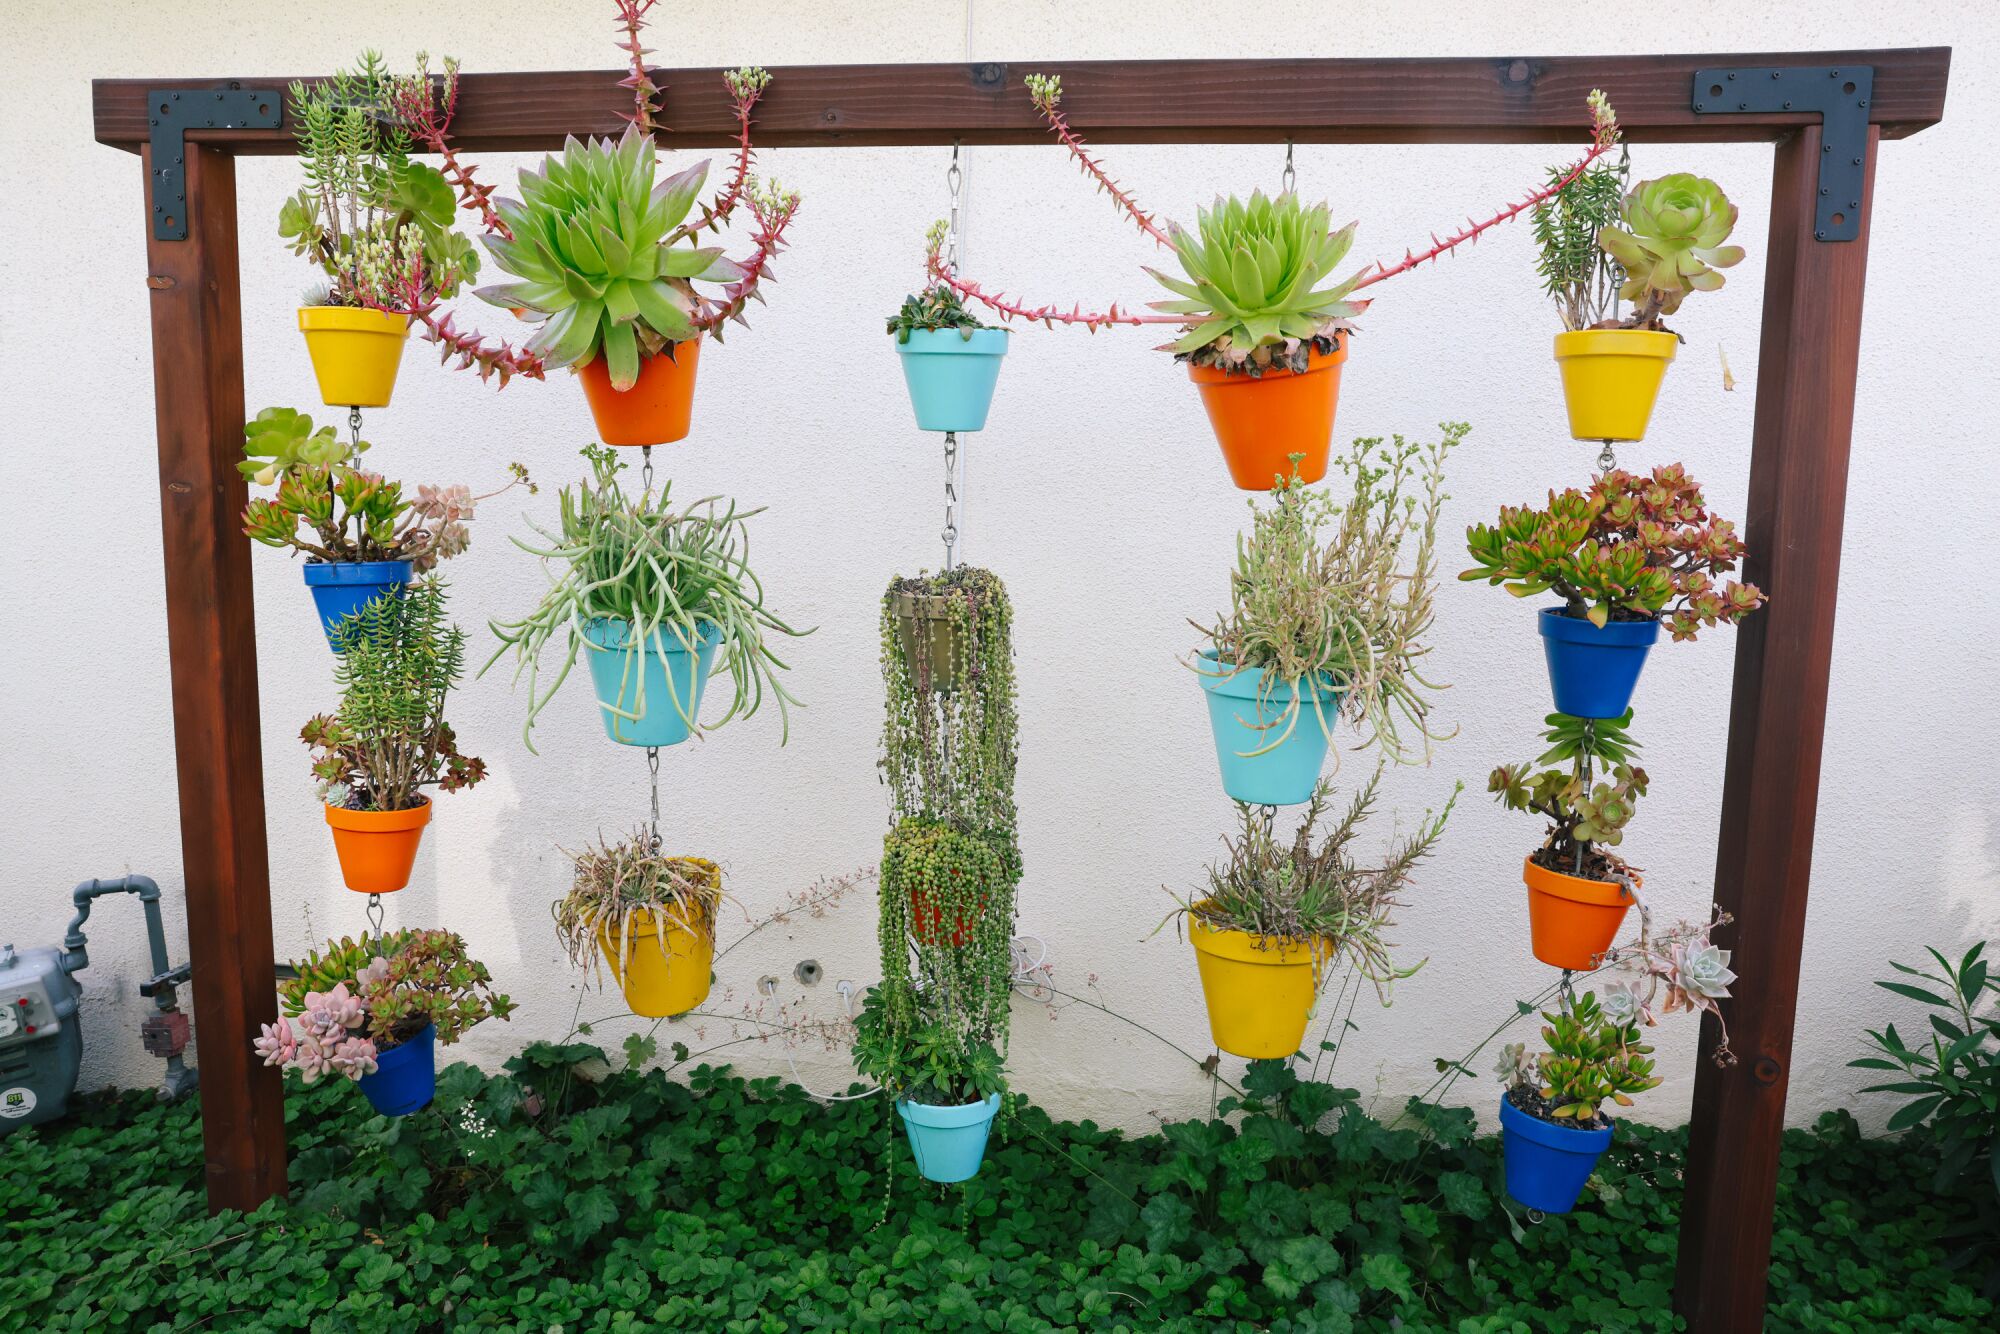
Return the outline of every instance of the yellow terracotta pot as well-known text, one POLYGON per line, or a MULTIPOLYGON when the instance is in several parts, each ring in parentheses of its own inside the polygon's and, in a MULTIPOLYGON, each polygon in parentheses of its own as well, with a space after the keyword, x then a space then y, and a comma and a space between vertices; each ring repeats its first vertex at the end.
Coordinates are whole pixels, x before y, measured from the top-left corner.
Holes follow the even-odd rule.
POLYGON ((298 309, 299 326, 303 332, 324 403, 329 406, 380 407, 389 405, 409 330, 409 317, 366 308, 317 306, 298 309))
POLYGON ((1187 918, 1189 937, 1194 947, 1214 1041, 1220 1049, 1245 1058, 1285 1058, 1300 1050, 1320 983, 1311 944, 1264 941, 1244 931, 1211 928, 1191 913, 1187 918))
POLYGON ((597 938, 603 961, 617 980, 634 1014, 647 1017, 665 1017, 683 1014, 697 1007, 710 993, 714 950, 714 922, 688 921, 672 910, 642 910, 632 915, 626 958, 620 959, 620 944, 613 927, 599 926, 597 938))
POLYGON ((1564 332, 1555 336, 1555 355, 1561 375, 1572 437, 1579 440, 1637 441, 1643 438, 1668 364, 1674 359, 1678 343, 1676 335, 1659 331, 1607 329, 1564 332))

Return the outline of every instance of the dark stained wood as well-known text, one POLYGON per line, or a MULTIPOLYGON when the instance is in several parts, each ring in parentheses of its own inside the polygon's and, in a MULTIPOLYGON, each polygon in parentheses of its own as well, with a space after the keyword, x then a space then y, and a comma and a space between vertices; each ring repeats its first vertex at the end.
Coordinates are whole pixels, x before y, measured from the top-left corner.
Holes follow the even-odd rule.
POLYGON ((276 1011, 249 544, 239 525, 247 489, 234 464, 242 457, 244 406, 234 160, 225 150, 187 148, 188 239, 172 243, 152 240, 150 150, 144 213, 152 334, 170 665, 195 1024, 200 1043, 202 1119, 209 1207, 248 1210, 286 1189, 282 1078, 253 1055, 251 1040, 276 1011))
POLYGON ((1740 978, 1722 1007, 1738 1065, 1720 1070, 1708 1059, 1720 1034, 1715 1020, 1705 1016, 1688 1156, 1676 1289, 1677 1304, 1695 1334, 1736 1334, 1761 1328, 1812 856, 1857 374, 1875 152, 1872 134, 1858 241, 1820 244, 1813 239, 1815 184, 1822 139, 1815 126, 1780 144, 1776 154, 1747 519, 1745 577, 1765 590, 1771 601, 1738 628, 1714 900, 1736 920, 1717 934, 1740 978))
MULTIPOLYGON (((1594 87, 1608 91, 1632 140, 1766 141, 1818 119, 1808 112, 1697 118, 1690 106, 1694 70, 1716 66, 1871 64, 1877 69, 1871 118, 1888 138, 1902 137, 1942 117, 1951 49, 1934 47, 1837 52, 1409 59, 1095 61, 778 67, 757 115, 759 143, 774 146, 1047 142, 1048 136, 1021 85, 1026 73, 1060 75, 1065 109, 1077 130, 1099 142, 1267 143, 1290 136, 1304 142, 1536 142, 1577 139, 1588 123, 1584 96, 1594 87)), ((613 70, 465 74, 454 137, 468 152, 554 149, 569 134, 617 134, 631 102, 613 70)), ((665 70, 654 76, 667 87, 667 142, 680 148, 730 144, 736 130, 719 68, 665 70)), ((147 137, 147 89, 215 86, 229 76, 206 79, 119 79, 94 82, 95 136, 101 142, 132 150, 147 137)), ((289 130, 194 130, 189 137, 249 154, 291 152, 289 130)), ((290 78, 240 79, 245 86, 284 88, 290 78)))

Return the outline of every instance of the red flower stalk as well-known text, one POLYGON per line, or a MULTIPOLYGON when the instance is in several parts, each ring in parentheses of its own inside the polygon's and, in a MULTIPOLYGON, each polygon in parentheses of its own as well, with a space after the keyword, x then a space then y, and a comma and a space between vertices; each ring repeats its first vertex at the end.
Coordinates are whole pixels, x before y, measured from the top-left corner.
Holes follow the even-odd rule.
POLYGON ((617 84, 634 92, 635 112, 624 118, 649 137, 656 133, 657 119, 663 112, 659 99, 660 88, 651 81, 644 58, 652 50, 641 45, 646 16, 657 0, 616 0, 620 23, 625 39, 618 45, 628 53, 632 73, 617 84))
POLYGON ((721 340, 721 325, 731 318, 745 324, 742 313, 750 299, 763 300, 757 288, 762 280, 773 278, 767 262, 784 248, 783 236, 799 205, 797 193, 779 193, 774 190, 768 197, 760 197, 754 190, 747 197, 758 228, 752 236, 752 252, 740 265, 746 272, 743 278, 726 286, 721 300, 711 305, 692 321, 696 327, 721 340))
POLYGON ((1094 333, 1097 328, 1118 325, 1185 324, 1185 317, 1165 314, 1136 314, 1120 309, 1115 303, 1103 312, 1087 312, 1074 305, 1067 313, 1052 305, 1030 307, 1021 302, 1010 300, 1002 294, 985 292, 977 283, 958 277, 953 270, 945 266, 939 254, 932 250, 927 265, 931 280, 949 287, 965 298, 975 301, 996 312, 1003 318, 1020 318, 1052 328, 1056 324, 1081 324, 1094 333))
POLYGON ((360 293, 363 304, 374 309, 415 319, 424 326, 428 339, 441 347, 440 363, 445 364, 458 357, 457 369, 478 368, 481 380, 487 380, 497 371, 502 389, 514 374, 538 380, 545 378, 542 359, 524 349, 517 350, 501 341, 491 345, 477 331, 457 329, 450 311, 440 312, 440 302, 426 287, 420 256, 395 278, 395 303, 384 303, 365 290, 360 293))
POLYGON ((1172 241, 1156 224, 1152 217, 1139 208, 1135 199, 1118 184, 1089 152, 1083 141, 1069 126, 1059 107, 1060 79, 1031 75, 1028 79, 1028 86, 1035 105, 1058 138, 1077 160, 1080 169, 1148 236, 1163 248, 1172 249, 1172 241))
POLYGON ((390 110, 421 144, 441 158, 443 173, 458 192, 462 209, 479 213, 486 231, 513 240, 512 232, 488 202, 495 187, 478 183, 471 167, 461 163, 449 141, 449 132, 456 106, 458 62, 447 57, 440 95, 434 95, 425 59, 419 58, 419 73, 414 79, 394 81, 389 92, 390 110))
POLYGON ((732 94, 739 130, 736 154, 728 183, 712 202, 704 206, 701 217, 693 222, 683 224, 668 240, 667 245, 707 230, 719 232, 743 197, 754 161, 754 151, 751 140, 752 111, 769 82, 770 75, 760 68, 744 67, 725 74, 725 81, 732 94))

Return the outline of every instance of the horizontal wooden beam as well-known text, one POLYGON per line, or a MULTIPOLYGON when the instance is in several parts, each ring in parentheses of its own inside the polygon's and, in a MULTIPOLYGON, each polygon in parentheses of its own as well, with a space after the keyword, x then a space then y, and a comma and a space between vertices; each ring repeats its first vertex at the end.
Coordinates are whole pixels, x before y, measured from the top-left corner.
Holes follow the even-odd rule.
MULTIPOLYGON (((1048 139, 1021 82, 1031 71, 1061 76, 1069 121, 1082 133, 1100 142, 1171 142, 1530 143, 1580 139, 1589 124, 1584 98, 1593 87, 1607 91, 1630 138, 1637 141, 1770 141, 1819 118, 1809 111, 1699 118, 1690 107, 1694 71, 1719 66, 1868 64, 1876 69, 1870 118, 1885 138, 1903 137, 1937 122, 1943 115, 1950 47, 1829 52, 1410 59, 1198 60, 779 66, 757 114, 757 141, 769 146, 1028 144, 1048 139)), ((617 134, 631 100, 614 70, 465 74, 453 138, 469 153, 557 149, 566 135, 617 134)), ((732 143, 735 127, 720 68, 660 70, 653 77, 665 86, 669 146, 718 147, 732 143)), ((230 79, 98 79, 93 86, 96 139, 135 152, 148 135, 148 90, 214 88, 230 79)), ((290 130, 197 128, 187 138, 244 155, 293 152, 290 130)), ((235 79, 245 87, 284 88, 290 78, 235 79)))

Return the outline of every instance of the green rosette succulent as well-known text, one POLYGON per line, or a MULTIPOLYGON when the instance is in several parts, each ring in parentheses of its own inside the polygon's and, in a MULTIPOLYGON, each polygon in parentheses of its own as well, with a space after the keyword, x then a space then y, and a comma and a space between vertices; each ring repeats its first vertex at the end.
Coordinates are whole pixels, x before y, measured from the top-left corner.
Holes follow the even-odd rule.
POLYGON ((655 184, 655 148, 652 139, 629 129, 619 141, 567 139, 563 153, 546 157, 541 172, 522 171, 522 199, 500 201, 496 210, 513 233, 513 240, 491 235, 483 239, 498 264, 519 281, 479 289, 477 295, 495 305, 535 312, 542 326, 527 347, 551 365, 581 366, 603 355, 614 387, 628 390, 638 378, 642 356, 656 355, 665 345, 695 338, 701 301, 693 282, 737 283, 749 276, 743 267, 725 258, 720 248, 678 244, 694 230, 683 225, 707 176, 706 160, 655 184))
POLYGON ((1368 302, 1347 300, 1360 274, 1324 288, 1319 286, 1348 253, 1354 237, 1354 224, 1330 233, 1328 207, 1324 203, 1306 209, 1290 191, 1271 198, 1258 191, 1246 201, 1233 196, 1199 212, 1195 234, 1174 224, 1170 235, 1187 280, 1146 270, 1180 299, 1152 303, 1154 310, 1188 316, 1193 328, 1166 349, 1197 362, 1257 373, 1274 365, 1301 371, 1313 343, 1330 341, 1368 302))
POLYGON ((1734 266, 1746 256, 1743 247, 1724 244, 1737 221, 1738 211, 1714 181, 1687 173, 1675 173, 1636 184, 1625 196, 1620 226, 1607 226, 1599 232, 1598 243, 1627 274, 1619 296, 1638 305, 1637 322, 1644 323, 1675 312, 1688 292, 1719 290, 1726 281, 1718 269, 1734 266))

